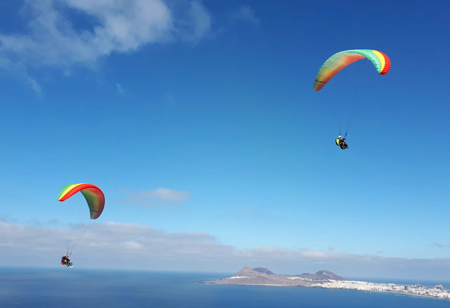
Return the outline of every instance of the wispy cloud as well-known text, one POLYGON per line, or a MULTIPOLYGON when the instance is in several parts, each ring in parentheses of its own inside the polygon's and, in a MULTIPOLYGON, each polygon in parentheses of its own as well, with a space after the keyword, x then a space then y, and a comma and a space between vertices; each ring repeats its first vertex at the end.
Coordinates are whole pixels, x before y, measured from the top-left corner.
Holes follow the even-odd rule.
MULTIPOLYGON (((120 0, 100 1, 78 0, 45 0, 39 1, 25 0, 22 11, 27 13, 26 32, 11 34, 0 34, 0 68, 6 69, 21 65, 25 67, 41 67, 48 66, 61 68, 65 72, 70 72, 73 67, 79 65, 90 67, 94 67, 99 59, 114 53, 128 53, 133 52, 148 44, 163 43, 179 40, 188 41, 196 44, 210 32, 211 18, 209 13, 200 1, 189 1, 189 10, 185 9, 176 3, 167 0, 120 0), (73 16, 81 16, 88 22, 81 23, 73 16)), ((42 92, 41 87, 34 78, 29 77, 26 81, 37 94, 42 92)))
POLYGON ((180 34, 181 38, 195 45, 204 37, 211 33, 211 16, 205 8, 200 1, 194 1, 190 3, 190 7, 186 11, 186 15, 181 18, 177 23, 178 27, 178 33, 180 34))
POLYGON ((433 242, 430 246, 441 248, 450 248, 450 245, 446 244, 442 244, 437 242, 433 242))
POLYGON ((0 222, 10 223, 14 223, 18 221, 16 219, 12 219, 7 216, 2 214, 1 216, 0 214, 0 222))
POLYGON ((2 55, 12 57, 31 65, 70 66, 74 64, 92 65, 99 57, 115 52, 127 52, 132 51, 147 43, 164 41, 169 38, 172 28, 172 19, 170 11, 162 1, 158 0, 141 1, 135 0, 90 1, 76 0, 55 0, 33 1, 27 0, 25 4, 26 8, 32 14, 27 26, 29 30, 28 34, 0 35, 1 49, 2 55), (67 14, 63 14, 63 9, 76 11, 96 21, 96 26, 92 28, 75 29, 72 21, 68 19, 67 14))
POLYGON ((11 76, 21 81, 32 89, 39 97, 43 97, 43 91, 41 85, 29 74, 25 64, 21 62, 14 62, 6 57, 1 58, 3 56, 1 44, 1 39, 0 41, 0 72, 7 72, 11 76))
POLYGON ((249 6, 241 6, 238 11, 234 12, 230 17, 232 21, 240 21, 249 22, 257 26, 261 25, 260 24, 260 20, 256 15, 253 9, 249 6))
POLYGON ((43 222, 36 219, 31 219, 27 221, 27 225, 31 226, 40 227, 46 227, 59 225, 59 220, 57 219, 51 219, 47 221, 43 222))
POLYGON ((181 191, 170 189, 160 187, 154 190, 134 191, 130 189, 122 189, 122 193, 126 194, 125 198, 121 200, 121 204, 122 203, 133 205, 146 206, 171 205, 175 205, 186 200, 190 197, 190 193, 186 191, 181 191))
POLYGON ((88 224, 76 225, 71 228, 48 228, 38 225, 22 225, 0 222, 0 263, 4 265, 19 265, 29 261, 29 256, 33 255, 34 264, 44 266, 54 266, 65 251, 68 239, 78 242, 72 259, 78 267, 131 268, 165 270, 184 270, 223 271, 236 272, 246 264, 253 267, 264 265, 279 274, 296 274, 304 272, 314 272, 321 269, 327 269, 345 277, 398 277, 416 279, 446 279, 450 273, 450 258, 414 259, 388 257, 366 254, 337 253, 333 251, 315 251, 303 249, 294 250, 281 247, 265 246, 254 249, 237 249, 231 245, 222 244, 212 235, 200 232, 183 232, 171 233, 138 224, 129 224, 110 222, 99 224, 88 224))
POLYGON ((116 85, 118 92, 120 95, 124 95, 125 93, 125 92, 122 86, 118 83, 116 83, 116 85))
POLYGON ((152 197, 166 200, 183 201, 190 197, 190 193, 189 192, 173 190, 164 188, 158 188, 158 189, 151 191, 147 191, 147 194, 152 197))
POLYGON ((32 90, 39 96, 42 97, 43 93, 41 85, 33 78, 26 72, 25 71, 23 75, 22 75, 26 82, 30 85, 32 90))

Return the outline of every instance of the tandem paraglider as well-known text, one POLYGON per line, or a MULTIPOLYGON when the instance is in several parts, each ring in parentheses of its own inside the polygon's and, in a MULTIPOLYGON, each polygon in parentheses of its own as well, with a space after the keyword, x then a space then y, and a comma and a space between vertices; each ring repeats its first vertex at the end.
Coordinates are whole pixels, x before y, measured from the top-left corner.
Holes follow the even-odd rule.
POLYGON ((71 263, 70 258, 70 256, 66 255, 64 255, 61 259, 61 265, 63 265, 67 267, 73 267, 73 263, 71 263))
MULTIPOLYGON (((97 219, 102 214, 105 204, 105 197, 101 189, 96 186, 91 184, 82 183, 80 184, 70 184, 65 186, 61 191, 57 200, 63 202, 79 192, 83 194, 89 208, 90 214, 90 219, 97 219)), ((69 244, 67 252, 61 259, 61 265, 68 267, 73 267, 70 257, 72 253, 73 247, 71 248, 69 244)))
POLYGON ((348 144, 346 142, 346 138, 345 138, 341 136, 339 136, 335 141, 336 145, 338 146, 343 150, 348 149, 348 144))

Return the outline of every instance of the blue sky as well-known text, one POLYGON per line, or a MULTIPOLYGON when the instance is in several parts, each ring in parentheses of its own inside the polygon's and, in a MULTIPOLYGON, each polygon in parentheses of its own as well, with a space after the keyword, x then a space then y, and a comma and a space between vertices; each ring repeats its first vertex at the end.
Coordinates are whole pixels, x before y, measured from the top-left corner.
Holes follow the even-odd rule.
MULTIPOLYGON (((447 219, 449 202, 448 125, 447 48, 447 3, 443 1, 430 5, 420 1, 335 2, 331 1, 310 2, 288 1, 276 5, 271 1, 150 1, 146 2, 113 0, 95 5, 83 0, 49 0, 35 4, 31 0, 0 3, 0 182, 2 187, 0 214, 4 229, 18 226, 38 228, 41 232, 66 227, 64 204, 55 201, 60 189, 66 184, 84 182, 96 184, 105 192, 107 202, 104 213, 95 223, 102 227, 108 222, 153 228, 169 236, 204 234, 215 245, 255 253, 243 266, 260 260, 259 249, 284 249, 289 253, 311 253, 312 264, 338 255, 371 256, 387 260, 398 258, 406 262, 416 258, 432 262, 443 259, 450 263, 447 219), (333 142, 337 132, 328 98, 335 92, 312 92, 314 77, 323 62, 335 52, 356 48, 378 49, 387 54, 392 62, 391 72, 384 76, 372 75, 377 85, 376 91, 362 100, 363 108, 349 135, 349 151, 340 151, 333 142), (58 224, 46 223, 58 219, 58 224)), ((212 257, 210 268, 198 263, 196 269, 230 270, 212 257)), ((0 258, 0 264, 11 264, 19 250, 0 258)), ((274 255, 269 258, 272 265, 282 267, 282 259, 274 255)), ((83 203, 82 196, 75 196, 68 205, 83 203)), ((368 265, 363 276, 373 275, 377 271, 368 265)), ((296 264, 300 272, 305 263, 300 260, 296 264)), ((151 269, 164 269, 172 264, 168 263, 151 269)), ((34 250, 32 240, 24 249, 34 250)), ((2 238, 13 246, 8 235, 2 238)))

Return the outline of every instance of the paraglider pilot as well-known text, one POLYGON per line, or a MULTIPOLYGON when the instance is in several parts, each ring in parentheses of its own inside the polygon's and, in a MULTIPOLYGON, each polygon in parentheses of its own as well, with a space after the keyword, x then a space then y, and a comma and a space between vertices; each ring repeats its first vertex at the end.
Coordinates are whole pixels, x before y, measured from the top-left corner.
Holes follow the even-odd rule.
POLYGON ((68 267, 71 266, 70 257, 68 255, 64 255, 61 260, 61 265, 64 265, 68 267))
POLYGON ((348 144, 347 146, 346 139, 344 137, 340 136, 335 140, 337 146, 338 146, 343 150, 348 149, 348 144))

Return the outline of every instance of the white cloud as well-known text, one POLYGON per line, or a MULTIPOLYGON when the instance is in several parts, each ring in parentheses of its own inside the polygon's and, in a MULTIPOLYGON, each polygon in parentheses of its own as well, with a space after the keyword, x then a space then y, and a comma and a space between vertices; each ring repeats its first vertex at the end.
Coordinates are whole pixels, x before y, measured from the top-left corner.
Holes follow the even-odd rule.
POLYGON ((188 192, 183 191, 179 191, 163 188, 158 188, 158 189, 151 191, 147 191, 148 195, 153 197, 168 200, 178 200, 180 201, 185 200, 190 197, 190 193, 188 192))
POLYGON ((82 224, 74 226, 70 229, 64 228, 58 228, 52 229, 39 226, 18 225, 0 222, 0 264, 20 264, 23 256, 33 255, 35 265, 52 265, 66 250, 68 241, 73 249, 74 263, 78 255, 78 265, 90 267, 90 260, 96 260, 108 255, 108 262, 101 264, 95 261, 95 266, 108 267, 122 264, 130 264, 124 268, 131 268, 136 264, 141 268, 150 268, 153 261, 179 260, 202 260, 221 255, 230 255, 232 247, 217 243, 214 237, 204 233, 194 232, 167 233, 150 227, 137 224, 128 224, 109 222, 101 224, 82 224), (137 263, 135 262, 142 258, 149 261, 137 263))
MULTIPOLYGON (((30 15, 27 25, 28 32, 20 34, 0 34, 0 57, 14 63, 23 63, 28 66, 54 66, 66 69, 77 64, 91 67, 96 64, 97 60, 114 52, 121 53, 132 52, 147 44, 160 43, 182 39, 198 42, 210 30, 210 15, 199 1, 190 2, 191 7, 187 12, 181 13, 179 18, 183 20, 183 27, 178 29, 178 22, 174 19, 176 7, 170 7, 162 0, 45 0, 39 1, 25 0, 25 8, 30 15), (87 21, 83 26, 75 25, 78 20, 72 20, 67 16, 73 16, 73 13, 81 14, 87 21)), ((38 86, 31 81, 33 87, 37 90, 38 86)))
POLYGON ((260 24, 260 20, 256 15, 253 9, 249 6, 241 6, 238 11, 232 14, 231 16, 231 20, 249 22, 257 26, 261 25, 260 24))
POLYGON ((114 268, 164 270, 221 271, 236 272, 245 265, 254 267, 263 265, 279 274, 296 274, 326 269, 344 277, 370 277, 422 279, 446 279, 450 273, 450 258, 420 259, 413 259, 331 252, 296 250, 279 247, 264 246, 260 248, 239 250, 232 246, 219 243, 214 236, 199 232, 188 232, 168 233, 148 226, 110 222, 99 224, 84 224, 74 226, 70 229, 64 228, 48 228, 38 225, 22 225, 0 222, 0 265, 22 265, 30 262, 31 255, 35 266, 58 266, 58 259, 66 252, 67 242, 76 243, 72 259, 76 267, 114 268))
POLYGON ((149 206, 157 206, 161 204, 168 205, 172 205, 186 200, 190 197, 190 193, 185 191, 181 191, 170 189, 160 187, 154 190, 135 191, 128 189, 122 189, 122 192, 128 195, 120 201, 123 203, 132 205, 149 206))

